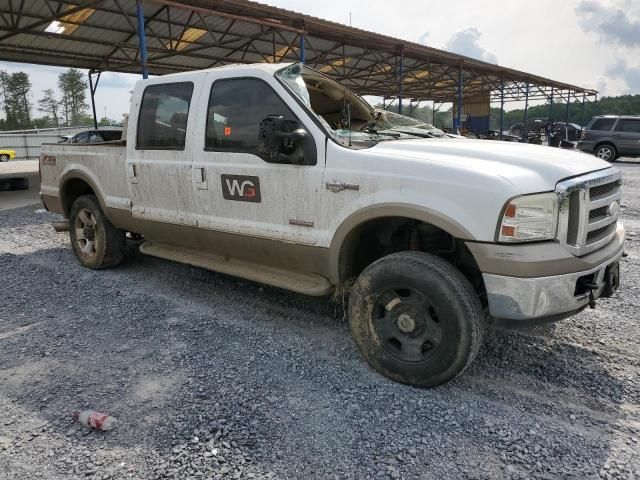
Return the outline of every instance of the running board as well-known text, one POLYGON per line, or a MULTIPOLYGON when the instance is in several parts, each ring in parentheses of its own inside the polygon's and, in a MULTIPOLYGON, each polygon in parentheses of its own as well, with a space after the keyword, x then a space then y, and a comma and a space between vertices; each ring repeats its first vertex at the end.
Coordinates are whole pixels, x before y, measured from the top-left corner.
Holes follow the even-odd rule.
POLYGON ((312 296, 321 296, 330 294, 334 288, 326 278, 316 274, 307 274, 300 272, 280 269, 234 259, 227 259, 220 256, 209 254, 170 245, 145 241, 139 248, 141 253, 148 255, 178 262, 261 283, 312 296))

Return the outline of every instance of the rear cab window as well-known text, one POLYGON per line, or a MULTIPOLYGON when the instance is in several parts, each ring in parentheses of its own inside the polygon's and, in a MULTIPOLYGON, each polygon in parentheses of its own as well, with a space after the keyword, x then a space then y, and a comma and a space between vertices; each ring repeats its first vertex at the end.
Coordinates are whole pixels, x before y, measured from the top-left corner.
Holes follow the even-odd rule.
POLYGON ((607 131, 611 130, 617 119, 615 118, 600 118, 596 119, 590 127, 589 130, 607 131))
POLYGON ((144 91, 137 126, 136 148, 140 150, 148 149, 163 150, 184 150, 185 146, 187 124, 190 105, 194 87, 193 82, 181 82, 146 86, 144 91))

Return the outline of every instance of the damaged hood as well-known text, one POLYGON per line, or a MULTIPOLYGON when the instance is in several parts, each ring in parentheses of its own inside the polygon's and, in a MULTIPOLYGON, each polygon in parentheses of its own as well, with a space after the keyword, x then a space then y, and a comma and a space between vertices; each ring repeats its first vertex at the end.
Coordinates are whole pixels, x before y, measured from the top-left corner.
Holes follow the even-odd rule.
POLYGON ((555 190, 556 183, 567 178, 610 167, 609 163, 587 154, 581 152, 535 145, 507 142, 469 139, 452 139, 437 138, 433 139, 413 139, 382 142, 371 148, 377 153, 391 156, 398 159, 405 158, 421 161, 453 165, 467 169, 475 170, 485 175, 502 177, 523 194, 555 190))

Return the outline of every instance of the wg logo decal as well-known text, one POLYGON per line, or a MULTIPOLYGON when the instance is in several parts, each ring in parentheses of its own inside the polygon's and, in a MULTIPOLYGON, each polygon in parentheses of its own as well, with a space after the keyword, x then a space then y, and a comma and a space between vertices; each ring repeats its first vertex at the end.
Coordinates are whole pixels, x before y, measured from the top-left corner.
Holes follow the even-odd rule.
POLYGON ((231 175, 222 174, 221 177, 223 198, 227 200, 243 201, 248 202, 260 203, 261 199, 259 177, 255 176, 231 175))

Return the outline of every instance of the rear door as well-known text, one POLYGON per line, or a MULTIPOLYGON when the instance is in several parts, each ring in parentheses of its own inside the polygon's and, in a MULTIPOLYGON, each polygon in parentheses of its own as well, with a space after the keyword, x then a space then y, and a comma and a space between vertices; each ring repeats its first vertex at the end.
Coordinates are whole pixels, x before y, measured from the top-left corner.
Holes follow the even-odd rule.
POLYGON ((159 241, 169 241, 171 238, 164 238, 163 232, 170 232, 173 236, 176 230, 168 228, 157 228, 159 224, 186 226, 196 226, 195 202, 192 186, 193 133, 196 124, 195 117, 191 112, 197 100, 198 91, 190 80, 181 82, 149 84, 142 85, 143 91, 135 93, 134 98, 140 99, 133 109, 137 117, 130 120, 130 128, 128 138, 126 166, 131 198, 133 217, 144 235, 159 241))
POLYGON ((618 146, 619 153, 623 155, 625 154, 640 155, 640 118, 638 119, 620 119, 616 125, 614 137, 618 146))

